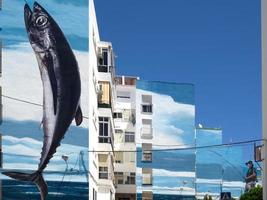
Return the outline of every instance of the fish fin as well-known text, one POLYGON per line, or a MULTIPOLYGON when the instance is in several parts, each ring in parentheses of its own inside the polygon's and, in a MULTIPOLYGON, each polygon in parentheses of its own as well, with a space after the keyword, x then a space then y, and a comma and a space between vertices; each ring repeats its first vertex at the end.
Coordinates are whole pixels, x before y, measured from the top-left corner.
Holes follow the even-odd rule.
POLYGON ((17 172, 3 172, 1 173, 9 177, 17 180, 22 181, 34 182, 37 186, 40 192, 41 198, 41 200, 45 200, 45 196, 46 197, 48 193, 48 189, 47 184, 44 179, 42 173, 38 172, 32 173, 34 174, 29 174, 17 172))
POLYGON ((76 125, 78 126, 82 123, 83 119, 82 112, 80 105, 79 105, 76 112, 75 119, 76 125))
POLYGON ((54 68, 49 66, 53 66, 53 59, 50 54, 46 54, 45 64, 47 67, 47 69, 48 73, 51 86, 53 95, 53 101, 54 111, 54 115, 56 115, 57 107, 57 99, 58 93, 57 82, 55 73, 54 68))

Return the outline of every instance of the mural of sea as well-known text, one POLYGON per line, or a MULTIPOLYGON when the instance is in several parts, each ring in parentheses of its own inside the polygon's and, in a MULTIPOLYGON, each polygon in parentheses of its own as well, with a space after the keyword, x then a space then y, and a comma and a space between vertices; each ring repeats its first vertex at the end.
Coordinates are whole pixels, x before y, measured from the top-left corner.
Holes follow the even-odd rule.
MULTIPOLYGON (((2 55, 3 59, 2 66, 2 74, 1 81, 3 113, 2 123, 0 126, 0 131, 2 139, 3 167, 0 172, 19 172, 30 174, 36 171, 40 162, 41 154, 44 144, 44 124, 43 117, 44 111, 43 102, 43 85, 36 57, 29 40, 25 26, 24 17, 24 9, 25 1, 10 0, 6 1, 1 12, 1 35, 3 46, 2 55)), ((83 123, 77 127, 75 121, 71 123, 59 146, 53 155, 43 173, 44 178, 48 186, 48 193, 46 200, 58 199, 65 200, 81 199, 82 200, 88 199, 88 161, 89 157, 88 152, 88 119, 85 117, 88 116, 88 59, 88 0, 83 1, 67 0, 69 1, 53 0, 39 0, 38 3, 49 13, 59 26, 67 40, 78 64, 78 68, 80 72, 81 86, 80 104, 83 116, 83 123)), ((40 192, 34 183, 16 180, 12 179, 0 173, 2 199, 7 200, 33 200, 40 199, 40 192)), ((34 0, 27 0, 29 7, 33 10, 34 0)), ((46 19, 41 22, 46 24, 46 19)))

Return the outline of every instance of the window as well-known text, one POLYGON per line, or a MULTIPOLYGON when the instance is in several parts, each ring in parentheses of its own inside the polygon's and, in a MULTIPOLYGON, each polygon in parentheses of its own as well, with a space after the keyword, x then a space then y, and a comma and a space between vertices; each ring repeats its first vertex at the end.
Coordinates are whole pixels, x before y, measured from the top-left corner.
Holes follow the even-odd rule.
POLYGON ((152 162, 152 144, 150 143, 143 143, 142 146, 142 162, 152 162))
POLYGON ((129 172, 125 173, 126 175, 126 179, 125 184, 135 184, 135 173, 133 172, 129 172))
POLYGON ((142 112, 145 113, 152 113, 152 105, 142 105, 142 112))
POLYGON ((124 184, 124 177, 123 172, 117 172, 113 173, 115 174, 115 181, 116 185, 120 184, 124 184))
POLYGON ((152 121, 151 119, 142 119, 142 123, 141 134, 141 138, 144 139, 152 139, 153 137, 152 121))
POLYGON ((115 163, 123 163, 123 152, 115 152, 115 163))
POLYGON ((118 112, 114 112, 113 115, 114 120, 115 119, 118 118, 122 118, 122 113, 118 112))
POLYGON ((123 130, 119 129, 115 129, 115 133, 118 134, 124 133, 123 132, 123 130))
POLYGON ((135 133, 133 132, 125 132, 125 143, 134 143, 135 141, 135 133))
POLYGON ((99 167, 99 179, 108 179, 108 167, 99 167))
POLYGON ((127 163, 135 163, 135 152, 124 152, 124 162, 127 163))
POLYGON ((101 107, 111 107, 111 101, 110 86, 109 82, 104 82, 100 81, 99 83, 98 100, 98 106, 101 107))
POLYGON ((142 108, 141 109, 142 113, 151 113, 153 112, 152 107, 152 96, 150 95, 142 95, 142 106, 141 104, 142 108))
POLYGON ((142 200, 153 200, 153 195, 152 191, 143 191, 142 194, 142 200))
POLYGON ((98 64, 98 71, 101 72, 106 72, 110 71, 108 69, 108 49, 106 48, 99 48, 98 64))
POLYGON ((107 117, 99 117, 99 143, 109 143, 111 142, 110 138, 109 129, 109 118, 107 117))
POLYGON ((122 91, 117 91, 117 98, 128 99, 130 99, 131 95, 131 93, 130 92, 122 91))
POLYGON ((152 169, 150 168, 142 168, 142 184, 145 185, 152 185, 152 169))

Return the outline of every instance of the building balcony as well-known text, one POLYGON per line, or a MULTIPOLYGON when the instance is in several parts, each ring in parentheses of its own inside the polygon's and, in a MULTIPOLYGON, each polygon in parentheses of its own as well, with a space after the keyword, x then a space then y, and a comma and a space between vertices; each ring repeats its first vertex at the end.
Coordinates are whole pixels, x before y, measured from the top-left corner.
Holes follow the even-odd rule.
POLYGON ((136 84, 136 80, 140 79, 137 77, 133 77, 121 76, 117 76, 115 79, 115 80, 116 85, 120 85, 135 86, 136 84))
POLYGON ((134 127, 136 123, 136 110, 134 109, 124 109, 118 112, 115 112, 113 113, 114 121, 119 122, 130 122, 134 127))
POLYGON ((153 139, 153 128, 149 127, 142 127, 141 130, 141 139, 153 139))
POLYGON ((98 102, 98 108, 112 108, 112 107, 111 103, 104 103, 98 102))
POLYGON ((121 185, 135 185, 136 183, 136 176, 135 172, 115 172, 115 181, 116 187, 117 187, 121 185))
POLYGON ((113 147, 111 148, 114 149, 114 140, 113 136, 101 136, 97 137, 99 138, 99 143, 104 143, 109 144, 113 147))

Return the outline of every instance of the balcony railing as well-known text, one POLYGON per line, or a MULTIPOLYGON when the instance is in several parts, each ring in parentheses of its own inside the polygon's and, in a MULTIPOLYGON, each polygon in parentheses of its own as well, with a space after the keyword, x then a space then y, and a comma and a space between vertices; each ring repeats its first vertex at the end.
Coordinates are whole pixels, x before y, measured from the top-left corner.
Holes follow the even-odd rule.
POLYGON ((109 173, 107 172, 99 172, 99 179, 109 179, 109 173))
POLYGON ((113 145, 113 137, 109 136, 99 136, 99 143, 109 143, 113 145))
POLYGON ((134 77, 131 77, 119 76, 115 78, 115 81, 116 85, 122 85, 135 86, 136 84, 136 79, 138 78, 134 77))
POLYGON ((113 78, 113 82, 115 80, 114 75, 115 77, 115 67, 113 66, 102 65, 98 65, 98 72, 105 73, 111 73, 111 77, 113 77, 112 80, 113 78))

